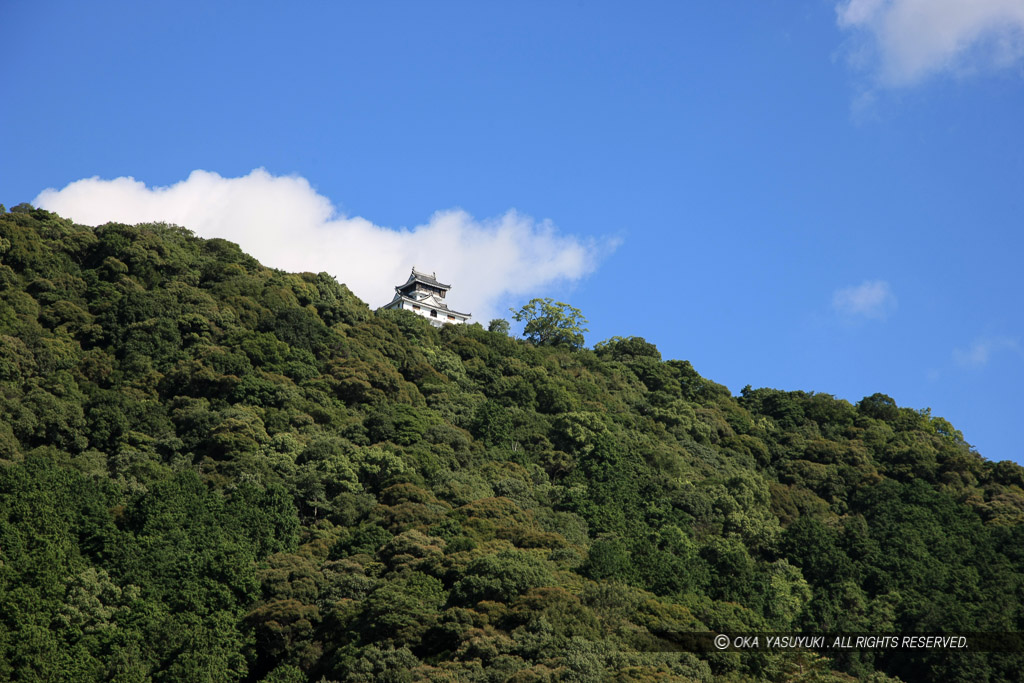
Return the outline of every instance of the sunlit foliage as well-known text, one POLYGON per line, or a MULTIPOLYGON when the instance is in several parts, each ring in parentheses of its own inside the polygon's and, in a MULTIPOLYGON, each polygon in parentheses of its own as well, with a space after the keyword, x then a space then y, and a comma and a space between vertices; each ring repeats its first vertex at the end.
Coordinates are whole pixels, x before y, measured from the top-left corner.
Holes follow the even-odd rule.
POLYGON ((566 304, 536 299, 514 315, 527 339, 510 338, 508 322, 436 328, 409 312, 373 312, 327 274, 288 274, 263 267, 229 241, 197 239, 184 228, 159 224, 82 227, 26 204, 0 213, 0 680, 126 681, 613 680, 813 679, 1002 680, 1020 674, 1021 655, 868 652, 851 655, 677 652, 687 634, 710 631, 1022 631, 1024 616, 1024 469, 982 459, 949 422, 876 393, 855 404, 824 394, 746 388, 739 397, 638 337, 617 337, 585 349, 582 313, 566 304))

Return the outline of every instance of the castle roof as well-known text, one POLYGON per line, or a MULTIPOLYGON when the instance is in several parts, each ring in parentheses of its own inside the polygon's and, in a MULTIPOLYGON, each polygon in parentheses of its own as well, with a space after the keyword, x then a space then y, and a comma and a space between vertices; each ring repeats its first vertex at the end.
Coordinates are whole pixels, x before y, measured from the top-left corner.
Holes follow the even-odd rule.
POLYGON ((436 273, 429 274, 418 271, 413 267, 410 275, 407 281, 403 284, 395 288, 401 290, 406 288, 411 284, 418 282, 428 286, 447 290, 451 289, 451 285, 439 282, 436 278, 436 273))
POLYGON ((471 317, 471 314, 457 311, 451 309, 444 303, 433 297, 426 299, 416 299, 397 293, 395 299, 387 306, 391 306, 398 301, 405 301, 417 306, 421 306, 428 309, 434 309, 443 312, 466 317, 467 318, 471 317))

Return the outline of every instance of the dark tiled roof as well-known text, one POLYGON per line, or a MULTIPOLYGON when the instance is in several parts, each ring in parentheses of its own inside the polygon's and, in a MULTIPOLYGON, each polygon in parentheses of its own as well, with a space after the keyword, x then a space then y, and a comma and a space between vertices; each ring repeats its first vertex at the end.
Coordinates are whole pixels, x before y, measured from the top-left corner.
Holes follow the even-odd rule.
POLYGON ((443 303, 437 306, 427 303, 423 301, 410 298, 405 296, 399 295, 384 308, 390 307, 400 300, 409 302, 414 305, 420 306, 427 309, 434 309, 447 314, 453 314, 470 318, 472 314, 451 310, 443 303))
POLYGON ((427 274, 418 271, 414 268, 405 284, 399 286, 400 289, 405 287, 414 282, 420 282, 429 286, 445 289, 451 289, 451 285, 439 282, 436 278, 436 273, 427 274))

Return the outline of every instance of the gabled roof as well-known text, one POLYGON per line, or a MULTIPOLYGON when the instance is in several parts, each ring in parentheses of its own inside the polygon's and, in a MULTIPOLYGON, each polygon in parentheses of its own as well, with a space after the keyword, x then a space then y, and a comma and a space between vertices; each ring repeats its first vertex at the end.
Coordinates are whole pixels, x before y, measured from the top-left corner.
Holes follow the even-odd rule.
POLYGON ((403 289, 415 282, 419 282, 432 287, 440 288, 448 290, 452 288, 450 284, 440 283, 436 278, 436 273, 427 274, 417 271, 414 266, 407 281, 395 289, 403 289))
POLYGON ((423 305, 428 307, 447 310, 448 306, 434 294, 429 294, 421 292, 415 296, 411 296, 400 292, 396 295, 396 299, 401 299, 409 301, 418 305, 423 305))
POLYGON ((400 301, 405 301, 417 306, 420 306, 426 309, 434 309, 446 314, 456 315, 470 318, 472 314, 451 310, 445 304, 441 303, 434 297, 427 297, 431 300, 438 303, 429 303, 426 299, 420 300, 414 299, 400 294, 396 294, 395 298, 383 308, 390 308, 400 301))

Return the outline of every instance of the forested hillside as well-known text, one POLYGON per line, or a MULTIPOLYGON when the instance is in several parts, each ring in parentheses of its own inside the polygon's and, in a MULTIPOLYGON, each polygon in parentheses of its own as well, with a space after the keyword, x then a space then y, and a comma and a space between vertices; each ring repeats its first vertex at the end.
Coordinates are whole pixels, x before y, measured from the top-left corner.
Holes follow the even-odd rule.
POLYGON ((654 345, 627 334, 583 349, 562 339, 536 344, 476 325, 436 328, 406 312, 375 313, 327 274, 290 274, 263 267, 233 244, 166 225, 84 227, 25 204, 0 216, 0 680, 93 681, 453 681, 888 680, 1019 680, 1024 658, 1016 653, 852 652, 838 658, 817 653, 679 652, 686 633, 707 632, 1024 631, 1024 468, 983 460, 949 422, 875 394, 854 405, 826 394, 747 388, 737 398, 681 360, 663 360, 654 345))

